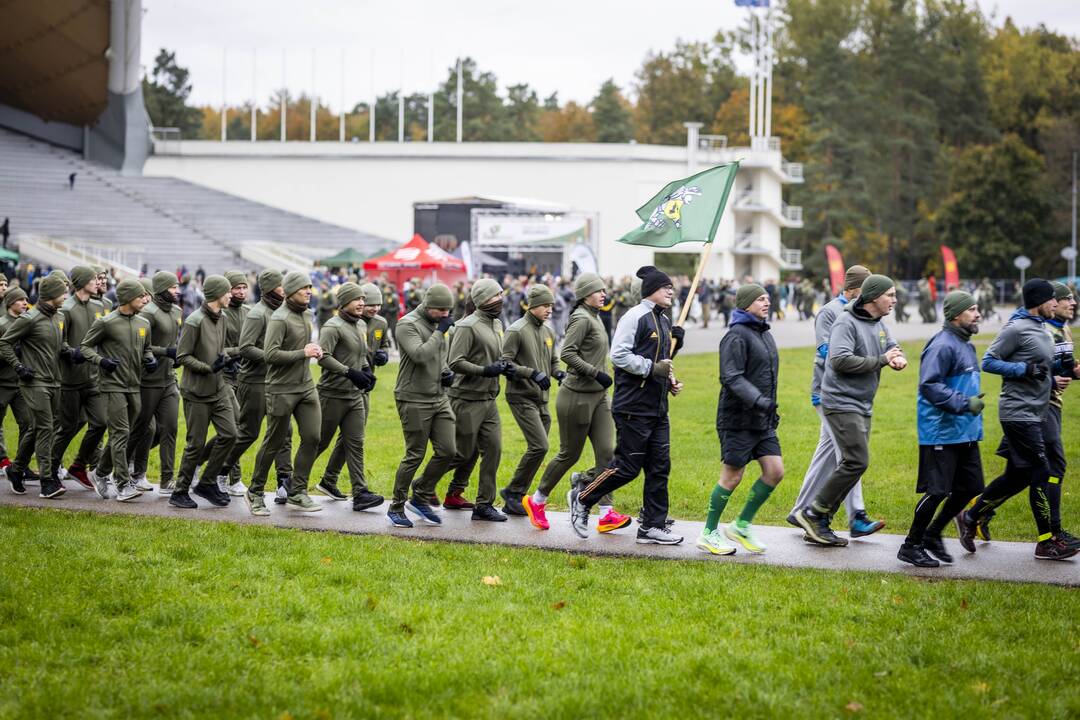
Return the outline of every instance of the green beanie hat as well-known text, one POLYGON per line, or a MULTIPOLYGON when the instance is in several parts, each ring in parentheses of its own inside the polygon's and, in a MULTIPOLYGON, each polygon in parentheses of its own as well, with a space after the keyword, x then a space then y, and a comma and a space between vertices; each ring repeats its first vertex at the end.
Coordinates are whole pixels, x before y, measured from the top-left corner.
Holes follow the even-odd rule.
POLYGON ((860 298, 863 303, 872 302, 884 294, 890 289, 894 287, 894 282, 887 276, 875 274, 870 274, 862 284, 860 298))
POLYGON ((39 300, 46 301, 56 299, 68 291, 67 283, 62 278, 50 273, 47 277, 42 280, 39 285, 38 294, 39 300))
POLYGON ((951 322, 962 313, 977 304, 976 300, 973 295, 965 291, 957 290, 948 293, 944 300, 943 309, 946 322, 951 322))
POLYGON ((204 280, 203 287, 203 291, 205 298, 208 302, 216 301, 230 293, 231 289, 229 282, 224 276, 218 275, 211 275, 204 280))
POLYGON ((81 290, 92 281, 96 281, 97 275, 91 267, 79 265, 72 268, 70 272, 70 276, 72 285, 76 290, 81 290))
POLYGON ((146 294, 153 294, 153 283, 151 278, 147 277, 143 277, 138 280, 143 287, 146 294))
POLYGON ((90 267, 95 273, 99 275, 103 274, 107 274, 107 270, 104 266, 98 265, 94 265, 90 267))
POLYGON ((248 278, 245 273, 239 270, 230 270, 225 273, 226 280, 228 280, 233 288, 242 284, 246 285, 248 282, 248 278))
POLYGON ((8 290, 4 297, 4 302, 5 308, 10 308, 16 301, 27 299, 27 293, 21 288, 15 287, 8 290))
POLYGON ((298 271, 291 271, 284 276, 283 282, 284 294, 288 297, 300 290, 312 286, 312 282, 306 273, 298 271))
POLYGON ((502 292, 502 288, 495 280, 488 278, 483 278, 474 283, 471 289, 471 297, 474 304, 479 307, 484 305, 502 292))
POLYGON ((364 292, 357 283, 347 282, 340 285, 337 290, 337 308, 343 308, 355 299, 364 299, 364 292))
POLYGON ((540 284, 534 284, 529 290, 527 297, 527 303, 529 308, 533 308, 544 305, 550 304, 554 304, 554 296, 550 289, 546 285, 540 284))
POLYGON ((378 287, 372 283, 366 283, 360 287, 364 293, 365 301, 365 305, 382 305, 382 294, 378 287))
POLYGON ((870 270, 864 266, 860 265, 853 265, 846 270, 843 291, 849 291, 861 288, 862 284, 871 274, 870 270))
POLYGON ((742 285, 737 289, 735 302, 738 309, 745 310, 761 296, 767 294, 766 290, 759 284, 750 283, 742 285))
POLYGON ((1072 296, 1072 290, 1065 284, 1054 280, 1052 283, 1054 290, 1054 298, 1058 300, 1066 299, 1072 296))
POLYGON ((49 273, 48 277, 54 277, 60 280, 64 283, 66 289, 70 289, 71 282, 67 274, 63 271, 59 269, 54 269, 49 273))
POLYGON ((278 287, 283 285, 284 278, 282 272, 268 268, 261 271, 258 276, 258 285, 261 293, 268 293, 272 292, 278 287))
POLYGON ((445 310, 449 310, 453 308, 454 302, 452 294, 449 288, 445 285, 440 283, 436 283, 429 288, 424 298, 423 304, 427 309, 445 310))
POLYGON ((152 284, 152 289, 153 293, 157 294, 161 293, 178 284, 177 278, 175 274, 167 271, 157 271, 153 277, 152 284))
POLYGON ((143 295, 146 291, 138 280, 129 279, 125 279, 118 284, 116 288, 116 295, 118 304, 123 305, 128 303, 143 295))
POLYGON ((580 301, 586 297, 598 291, 606 289, 603 279, 596 273, 587 272, 582 274, 575 280, 574 287, 575 300, 580 301))

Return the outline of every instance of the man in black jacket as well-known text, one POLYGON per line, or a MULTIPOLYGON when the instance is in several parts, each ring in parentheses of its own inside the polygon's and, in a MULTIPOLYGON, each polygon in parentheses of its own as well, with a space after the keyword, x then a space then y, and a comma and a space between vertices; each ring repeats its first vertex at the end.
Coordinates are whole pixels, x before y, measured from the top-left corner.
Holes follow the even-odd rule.
POLYGON ((767 322, 771 307, 770 294, 759 284, 745 284, 738 289, 729 332, 722 339, 719 346, 721 391, 717 411, 717 428, 720 438, 722 462, 721 476, 711 495, 705 527, 697 541, 697 546, 705 552, 723 555, 735 553, 735 548, 725 543, 718 530, 719 520, 734 490, 740 483, 747 465, 753 460, 758 460, 763 475, 752 486, 745 505, 738 518, 725 529, 724 536, 756 554, 765 552, 766 546, 753 535, 750 525, 756 513, 782 478, 784 471, 780 445, 776 431, 779 420, 776 409, 779 356, 767 322))
POLYGON ((666 274, 651 265, 638 269, 637 276, 642 279, 641 302, 625 314, 618 324, 612 343, 611 358, 615 371, 615 389, 612 408, 617 434, 615 453, 612 462, 585 487, 572 489, 568 495, 573 530, 582 538, 588 537, 588 521, 590 510, 601 498, 632 481, 643 468, 645 473, 642 524, 637 533, 637 543, 676 545, 683 540, 670 531, 667 524, 668 496, 667 486, 670 469, 670 428, 668 416, 668 393, 677 394, 683 387, 675 378, 672 367, 672 356, 682 345, 684 330, 673 326, 665 313, 671 307, 674 294, 672 282, 666 274))

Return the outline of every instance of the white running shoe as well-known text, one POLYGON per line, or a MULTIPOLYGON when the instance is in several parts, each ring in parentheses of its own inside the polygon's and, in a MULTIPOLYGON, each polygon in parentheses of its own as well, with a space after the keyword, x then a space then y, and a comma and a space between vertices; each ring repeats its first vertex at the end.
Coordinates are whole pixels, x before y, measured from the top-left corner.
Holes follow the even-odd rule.
POLYGON ((228 475, 218 475, 216 479, 217 488, 223 495, 228 494, 228 475))
POLYGON ((141 493, 136 488, 133 484, 125 484, 117 489, 116 500, 122 502, 127 502, 135 499, 141 497, 141 493))
POLYGON ((148 492, 153 491, 153 487, 146 478, 144 474, 141 476, 131 478, 132 483, 137 490, 141 492, 148 492))
POLYGON ((103 499, 109 499, 109 488, 107 478, 100 478, 93 469, 88 469, 87 474, 88 478, 92 483, 97 494, 103 499))
POLYGON ((239 497, 246 496, 247 488, 242 481, 238 481, 228 486, 227 491, 229 495, 239 497))
POLYGON ((159 485, 158 490, 158 494, 164 496, 171 496, 175 488, 175 480, 162 480, 159 485))

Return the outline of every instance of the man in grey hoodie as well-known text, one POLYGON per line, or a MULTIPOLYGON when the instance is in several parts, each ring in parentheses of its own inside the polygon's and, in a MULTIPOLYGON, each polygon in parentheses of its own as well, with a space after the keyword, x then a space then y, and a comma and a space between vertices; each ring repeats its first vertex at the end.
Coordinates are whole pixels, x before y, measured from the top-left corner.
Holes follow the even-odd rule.
POLYGON ((992 482, 970 508, 957 516, 961 545, 969 552, 975 552, 974 537, 993 510, 1024 489, 1029 489, 1029 498, 1038 533, 1035 554, 1036 559, 1062 560, 1076 555, 1078 550, 1052 533, 1047 487, 1051 474, 1042 425, 1050 401, 1053 379, 1051 375, 1054 347, 1052 336, 1045 326, 1047 320, 1054 318, 1058 303, 1053 285, 1046 280, 1035 278, 1025 283, 1022 290, 1024 307, 1015 312, 984 355, 982 370, 1003 376, 999 402, 999 417, 1004 435, 997 454, 1007 459, 1004 473, 992 482))
POLYGON ((835 322, 830 333, 828 353, 821 388, 821 408, 834 437, 841 459, 836 469, 806 506, 795 512, 795 519, 805 532, 807 541, 826 546, 847 546, 848 540, 838 536, 830 529, 830 520, 844 498, 859 480, 869 465, 869 440, 872 410, 882 368, 888 366, 897 371, 903 370, 907 364, 902 352, 881 320, 892 311, 897 300, 894 282, 884 275, 870 275, 863 283, 859 299, 847 305, 835 322))

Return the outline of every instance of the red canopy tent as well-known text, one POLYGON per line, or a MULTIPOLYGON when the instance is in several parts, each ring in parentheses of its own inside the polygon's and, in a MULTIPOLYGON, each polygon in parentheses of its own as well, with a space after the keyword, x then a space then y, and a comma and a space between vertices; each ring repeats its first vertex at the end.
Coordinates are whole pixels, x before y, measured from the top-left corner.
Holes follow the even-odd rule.
POLYGON ((377 275, 383 273, 400 289, 404 282, 416 277, 450 285, 458 281, 466 279, 466 270, 464 261, 449 254, 437 246, 431 245, 416 233, 409 242, 383 256, 365 261, 362 266, 368 275, 377 275))

